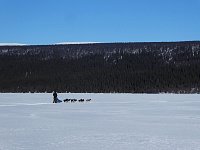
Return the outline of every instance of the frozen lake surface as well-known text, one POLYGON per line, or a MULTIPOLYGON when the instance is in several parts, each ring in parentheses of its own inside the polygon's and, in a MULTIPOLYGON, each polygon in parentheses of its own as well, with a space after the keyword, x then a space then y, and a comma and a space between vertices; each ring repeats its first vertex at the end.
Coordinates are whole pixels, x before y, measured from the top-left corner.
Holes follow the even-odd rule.
POLYGON ((57 94, 60 99, 70 98, 83 99, 91 98, 92 102, 78 103, 68 103, 52 104, 52 94, 0 94, 0 150, 76 150, 161 150, 195 150, 200 149, 200 95, 195 94, 191 95, 160 94, 156 95, 140 94, 57 94))

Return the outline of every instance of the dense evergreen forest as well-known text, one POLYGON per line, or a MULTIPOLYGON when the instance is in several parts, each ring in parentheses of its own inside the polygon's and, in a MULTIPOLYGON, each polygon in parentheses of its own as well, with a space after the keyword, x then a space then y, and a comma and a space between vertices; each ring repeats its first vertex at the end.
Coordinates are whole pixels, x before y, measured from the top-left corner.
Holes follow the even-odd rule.
POLYGON ((196 41, 191 41, 187 42, 178 42, 124 43, 106 43, 59 45, 9 46, 0 46, 0 92, 51 92, 56 89, 59 92, 93 92, 108 93, 112 92, 129 93, 154 93, 163 92, 186 93, 199 93, 200 89, 200 42, 196 41))

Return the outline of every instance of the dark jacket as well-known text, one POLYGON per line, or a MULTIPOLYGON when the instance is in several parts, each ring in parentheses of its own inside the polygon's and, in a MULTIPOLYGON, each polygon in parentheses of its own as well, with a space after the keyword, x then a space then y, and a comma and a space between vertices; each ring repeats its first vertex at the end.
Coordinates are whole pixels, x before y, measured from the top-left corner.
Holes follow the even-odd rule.
POLYGON ((53 94, 54 99, 55 98, 57 98, 57 93, 55 91, 53 94))
POLYGON ((53 94, 53 103, 57 103, 57 93, 55 91, 53 94))

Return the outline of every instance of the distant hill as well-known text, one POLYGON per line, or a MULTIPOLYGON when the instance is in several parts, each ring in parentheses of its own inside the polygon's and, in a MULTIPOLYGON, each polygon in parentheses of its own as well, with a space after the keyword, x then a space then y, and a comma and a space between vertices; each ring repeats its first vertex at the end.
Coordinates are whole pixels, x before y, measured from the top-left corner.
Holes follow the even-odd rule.
POLYGON ((184 42, 161 42, 127 43, 90 43, 47 45, 30 45, 0 46, 0 92, 50 92, 54 90, 61 92, 109 92, 132 93, 154 93, 163 92, 186 93, 195 93, 200 91, 200 41, 186 41, 184 42))

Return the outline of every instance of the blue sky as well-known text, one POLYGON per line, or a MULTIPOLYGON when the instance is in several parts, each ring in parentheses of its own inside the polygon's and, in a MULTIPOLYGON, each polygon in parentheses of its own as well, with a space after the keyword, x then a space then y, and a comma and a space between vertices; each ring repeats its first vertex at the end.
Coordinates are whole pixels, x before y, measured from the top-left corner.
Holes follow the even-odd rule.
POLYGON ((163 41, 200 40, 200 0, 0 0, 0 43, 9 43, 7 42, 34 44, 47 44, 70 41, 71 42, 87 42, 91 41, 100 42, 116 42, 163 41))

